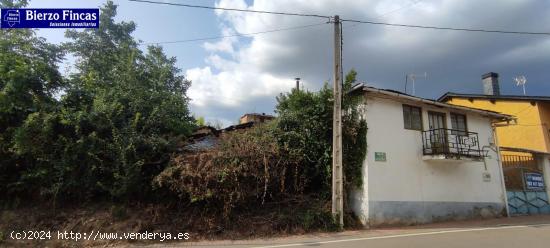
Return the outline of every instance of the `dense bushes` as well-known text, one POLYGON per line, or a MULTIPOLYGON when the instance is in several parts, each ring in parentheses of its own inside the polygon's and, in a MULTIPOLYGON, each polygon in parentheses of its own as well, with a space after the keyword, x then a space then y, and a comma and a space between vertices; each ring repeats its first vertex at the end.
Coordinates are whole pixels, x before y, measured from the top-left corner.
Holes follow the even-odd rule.
POLYGON ((288 93, 279 95, 277 99, 278 103, 276 110, 279 121, 277 126, 281 131, 281 136, 278 138, 281 145, 293 151, 296 156, 304 158, 302 162, 305 169, 305 174, 309 181, 308 188, 315 189, 322 197, 326 197, 330 196, 332 153, 331 155, 332 137, 332 90, 325 84, 323 88, 317 92, 301 91, 295 89, 288 93))
POLYGON ((366 138, 367 132, 367 122, 363 117, 365 108, 362 104, 364 100, 364 96, 362 92, 350 92, 356 81, 357 72, 352 69, 346 76, 342 91, 347 93, 344 97, 342 103, 342 109, 343 113, 342 120, 343 126, 342 131, 343 138, 342 142, 343 148, 343 169, 345 178, 344 182, 344 186, 347 192, 362 185, 362 168, 367 152, 367 142, 366 138))
MULTIPOLYGON (((259 207, 266 203, 282 204, 290 200, 299 201, 306 198, 317 203, 326 203, 330 197, 332 172, 331 168, 332 122, 332 90, 325 85, 320 91, 314 92, 294 90, 278 97, 277 113, 280 115, 273 121, 247 130, 225 133, 220 137, 219 144, 211 150, 200 152, 192 152, 179 154, 172 159, 172 164, 155 179, 155 184, 177 193, 184 202, 203 202, 207 207, 223 209, 226 219, 234 208, 259 207)), ((361 167, 366 153, 366 124, 358 107, 362 100, 361 96, 348 96, 344 98, 343 130, 345 186, 349 190, 362 185, 361 167)), ((351 71, 348 75, 344 89, 348 90, 355 81, 355 72, 351 71)), ((305 216, 303 221, 307 222, 309 217, 305 216)))
MULTIPOLYGON (((160 47, 150 47, 143 53, 138 47, 138 43, 131 35, 136 25, 131 22, 115 22, 116 6, 109 1, 101 10, 100 28, 66 32, 70 42, 60 45, 50 45, 43 39, 37 38, 32 30, 0 30, 0 162, 0 194, 11 199, 20 198, 55 200, 85 201, 99 198, 118 200, 136 200, 153 198, 151 180, 163 170, 175 148, 176 140, 190 133, 195 123, 189 112, 186 92, 190 84, 175 66, 175 58, 167 58, 160 47), (56 65, 61 61, 63 54, 63 50, 76 57, 75 66, 67 76, 61 76, 56 65)), ((13 5, 12 1, 3 1, 1 7, 13 5)))
MULTIPOLYGON (((56 102, 53 96, 64 85, 64 81, 56 65, 62 59, 63 55, 59 46, 48 44, 45 40, 34 35, 34 31, 25 29, 0 29, 0 194, 7 199, 11 196, 27 189, 27 185, 22 180, 22 173, 26 172, 28 162, 34 159, 18 155, 15 149, 15 136, 28 117, 36 119, 36 113, 53 111, 56 107, 56 102)), ((25 0, 21 3, 13 3, 9 1, 1 1, 0 7, 19 7, 25 5, 25 0)), ((46 173, 36 171, 34 173, 46 173)))
MULTIPOLYGON (((184 203, 201 203, 214 210, 222 210, 226 218, 238 207, 293 201, 294 205, 305 206, 304 199, 313 199, 320 207, 329 199, 331 182, 332 107, 333 101, 332 90, 326 85, 318 92, 293 90, 277 97, 277 119, 269 124, 223 135, 218 146, 210 151, 192 154, 176 153, 176 141, 184 140, 196 124, 189 112, 186 93, 190 84, 175 66, 175 58, 167 58, 160 47, 150 47, 143 52, 131 34, 135 27, 134 23, 115 22, 116 6, 109 1, 101 11, 100 29, 66 32, 70 42, 59 46, 49 44, 29 30, 0 30, 0 195, 15 201, 19 198, 57 202, 77 202, 105 199, 117 201, 149 200, 164 195, 154 193, 176 193, 184 203), (76 57, 75 67, 68 75, 62 76, 56 66, 64 55, 64 50, 76 57)), ((366 150, 366 126, 357 107, 362 99, 347 95, 343 98, 344 114, 344 169, 347 189, 361 185, 361 166, 366 150)), ((317 209, 316 212, 304 212, 303 223, 324 223, 326 211, 317 209)), ((353 70, 346 78, 345 90, 350 89, 356 78, 353 70)))
MULTIPOLYGON (((326 83, 320 91, 314 92, 293 90, 289 93, 282 94, 277 98, 278 102, 276 111, 279 115, 278 127, 283 135, 278 139, 282 145, 290 148, 300 156, 304 158, 304 166, 309 183, 308 187, 315 190, 323 196, 329 197, 331 192, 332 164, 332 131, 333 97, 332 90, 326 83)), ((362 175, 361 170, 367 149, 366 137, 367 125, 363 118, 361 105, 363 98, 362 94, 356 95, 344 94, 342 103, 343 149, 344 180, 347 191, 362 185, 362 175)), ((357 73, 352 69, 346 76, 342 91, 348 93, 356 81, 357 73)))
POLYGON ((157 185, 169 187, 173 191, 178 192, 183 199, 187 199, 192 202, 199 201, 206 201, 211 206, 222 206, 226 217, 235 206, 251 203, 255 205, 274 200, 280 200, 291 195, 299 195, 303 193, 305 184, 307 180, 306 176, 303 172, 304 168, 301 162, 302 158, 293 154, 292 150, 280 146, 277 141, 277 130, 273 122, 265 125, 256 126, 244 132, 235 132, 222 135, 217 147, 206 152, 187 154, 180 154, 173 159, 173 164, 157 177, 155 181, 157 185))

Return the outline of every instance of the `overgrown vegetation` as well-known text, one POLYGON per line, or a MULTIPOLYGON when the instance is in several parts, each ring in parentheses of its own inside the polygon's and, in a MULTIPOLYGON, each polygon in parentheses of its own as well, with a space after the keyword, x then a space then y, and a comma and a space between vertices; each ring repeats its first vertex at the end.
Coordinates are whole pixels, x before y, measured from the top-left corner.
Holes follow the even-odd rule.
MULTIPOLYGON (((333 103, 332 90, 326 85, 317 92, 294 90, 277 96, 276 120, 247 130, 223 134, 218 145, 211 150, 198 153, 178 153, 178 143, 186 138, 196 126, 205 124, 203 117, 196 120, 189 114, 187 92, 191 83, 182 76, 174 58, 167 57, 160 47, 150 46, 143 52, 132 35, 136 25, 132 22, 115 22, 116 6, 109 1, 101 10, 100 28, 66 32, 69 42, 59 45, 50 44, 30 30, 0 30, 0 158, 0 194, 8 200, 3 207, 16 206, 21 202, 46 202, 56 204, 89 202, 97 200, 117 203, 109 210, 114 219, 123 220, 133 213, 128 212, 129 202, 152 202, 202 210, 207 218, 217 218, 212 223, 230 223, 238 217, 270 210, 270 225, 285 230, 299 227, 307 231, 321 227, 328 231, 335 228, 328 206, 331 184, 332 107, 333 103), (67 75, 61 75, 58 66, 68 52, 75 57, 75 65, 67 75)), ((366 151, 366 125, 359 110, 362 97, 345 94, 343 101, 343 132, 345 185, 348 191, 362 184, 361 167, 366 151)), ((1 0, 0 7, 25 7, 26 1, 1 0)), ((355 82, 356 72, 352 70, 346 77, 344 92, 348 91, 355 82)))
POLYGON ((295 89, 288 93, 279 95, 277 98, 278 103, 276 109, 279 121, 277 127, 281 132, 279 139, 281 145, 292 151, 293 155, 302 158, 302 163, 305 169, 304 173, 308 179, 308 189, 316 191, 323 198, 328 198, 330 195, 331 175, 331 167, 332 155, 331 151, 332 141, 332 116, 333 100, 332 91, 326 84, 318 92, 300 91, 295 89))
MULTIPOLYGON (((219 145, 212 150, 180 154, 172 159, 172 164, 155 179, 156 185, 176 192, 183 201, 205 204, 206 208, 222 209, 226 219, 230 219, 233 210, 251 207, 260 207, 267 203, 285 204, 289 201, 299 202, 306 197, 311 201, 328 204, 330 196, 332 172, 331 168, 332 124, 332 108, 333 104, 332 91, 326 84, 321 90, 316 92, 292 90, 290 93, 282 94, 277 98, 278 103, 277 108, 278 117, 273 121, 265 125, 256 126, 246 131, 226 133, 220 138, 219 145)), ((366 122, 362 120, 359 106, 363 97, 347 95, 343 100, 344 114, 343 118, 344 128, 343 138, 344 150, 345 185, 348 192, 362 185, 362 175, 361 170, 366 151, 366 122)), ((344 88, 347 92, 355 81, 356 73, 353 69, 347 76, 344 88)), ((324 209, 328 215, 317 214, 315 218, 322 216, 331 218, 330 209, 324 209)), ((312 218, 306 214, 304 225, 312 218)))
MULTIPOLYGON (((293 90, 289 93, 280 95, 277 99, 278 103, 276 111, 279 115, 279 128, 282 134, 280 141, 284 147, 291 147, 297 156, 303 157, 307 177, 310 181, 309 188, 314 189, 326 197, 330 196, 332 172, 332 131, 333 97, 332 90, 326 83, 321 90, 317 92, 301 91, 293 90)), ((347 94, 356 82, 357 73, 353 69, 346 75, 343 90, 344 94, 342 103, 343 143, 343 158, 345 181, 347 192, 362 185, 362 175, 361 170, 367 149, 366 137, 367 125, 362 117, 361 106, 363 95, 359 94, 347 94)))
POLYGON ((206 152, 186 154, 180 154, 173 159, 174 166, 168 168, 157 177, 155 181, 159 186, 166 186, 178 193, 181 198, 190 202, 205 201, 210 207, 222 206, 226 218, 234 207, 249 204, 258 205, 275 199, 282 200, 288 197, 302 194, 306 183, 306 176, 303 172, 302 159, 288 149, 279 145, 277 141, 278 134, 273 122, 266 125, 261 125, 243 132, 236 132, 222 136, 217 147, 206 152))
MULTIPOLYGON (((179 136, 189 134, 195 124, 189 113, 186 92, 190 84, 175 66, 175 59, 167 57, 160 47, 150 46, 145 53, 140 50, 136 41, 131 35, 136 25, 131 22, 115 23, 116 7, 111 1, 101 9, 100 28, 81 31, 68 31, 67 36, 72 41, 61 45, 53 45, 36 36, 33 30, 18 29, 14 30, 0 29, 0 157, 0 194, 9 199, 21 197, 33 200, 47 199, 69 201, 87 201, 99 198, 117 200, 132 200, 153 198, 151 183, 152 178, 164 169, 175 146, 175 142, 179 136), (64 50, 76 56, 76 65, 72 73, 66 77, 61 76, 57 67, 64 54, 64 50)), ((1 7, 17 5, 24 6, 25 2, 2 1, 1 7)))
POLYGON ((346 75, 343 87, 343 92, 347 92, 342 101, 343 117, 342 115, 343 130, 343 168, 345 177, 344 186, 347 192, 359 187, 362 186, 362 168, 367 152, 367 142, 366 138, 367 132, 367 123, 363 117, 364 113, 364 105, 360 105, 364 100, 363 92, 350 92, 356 81, 357 74, 355 70, 352 70, 346 75))

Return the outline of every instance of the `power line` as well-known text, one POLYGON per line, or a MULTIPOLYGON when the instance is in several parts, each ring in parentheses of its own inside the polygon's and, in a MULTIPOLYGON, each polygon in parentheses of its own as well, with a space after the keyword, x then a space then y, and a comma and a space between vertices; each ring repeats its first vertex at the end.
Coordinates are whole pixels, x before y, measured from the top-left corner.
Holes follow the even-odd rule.
MULTIPOLYGON (((550 35, 550 32, 532 32, 522 31, 500 30, 481 29, 467 28, 447 27, 431 26, 417 25, 393 23, 380 22, 360 20, 348 19, 339 19, 343 22, 348 22, 366 24, 390 26, 399 27, 412 28, 429 29, 438 30, 461 31, 473 32, 494 33, 509 34, 532 35, 550 35)), ((176 6, 194 8, 231 11, 255 13, 268 14, 280 15, 295 16, 307 17, 326 18, 330 20, 332 17, 327 15, 309 14, 285 12, 266 11, 245 9, 229 8, 216 7, 200 5, 195 5, 179 3, 165 2, 161 2, 145 0, 130 0, 128 1, 147 3, 155 4, 176 6)))
POLYGON ((393 13, 407 8, 412 7, 417 4, 421 2, 423 0, 419 0, 415 1, 412 1, 408 4, 396 9, 394 9, 392 10, 377 16, 375 19, 377 19, 379 18, 393 13))
POLYGON ((513 114, 512 115, 516 116, 520 113, 524 112, 526 110, 531 109, 535 106, 528 106, 524 108, 517 112, 513 114))
POLYGON ((265 14, 281 15, 294 16, 310 17, 323 18, 330 18, 330 16, 319 15, 315 14, 306 14, 298 13, 282 12, 268 11, 256 10, 244 9, 230 8, 216 7, 200 5, 195 5, 179 3, 165 2, 161 2, 145 0, 130 0, 128 1, 147 3, 165 5, 178 6, 182 7, 197 8, 217 10, 233 11, 242 12, 258 13, 265 14))
MULTIPOLYGON (((423 0, 416 0, 418 1, 413 1, 406 5, 404 5, 399 8, 394 9, 376 16, 373 20, 378 20, 382 17, 396 12, 404 9, 412 7, 417 4, 421 2, 423 0)), ((353 28, 361 24, 362 23, 356 23, 354 24, 347 27, 348 28, 353 28)))
POLYGON ((307 25, 297 26, 285 28, 281 28, 263 31, 250 33, 239 33, 230 35, 220 36, 216 36, 200 38, 188 39, 183 40, 167 41, 152 42, 144 43, 140 43, 140 45, 147 45, 166 44, 183 43, 200 41, 220 39, 226 38, 237 37, 247 36, 251 36, 268 33, 293 30, 301 29, 318 26, 328 24, 325 22, 321 23, 319 23, 307 25))
POLYGON ((478 29, 464 28, 444 27, 432 26, 414 25, 406 24, 390 23, 370 21, 365 21, 349 19, 341 19, 342 22, 348 22, 366 24, 379 25, 399 27, 412 28, 428 29, 439 30, 462 31, 473 32, 494 33, 509 34, 534 35, 550 35, 550 32, 536 32, 516 31, 500 30, 478 29))

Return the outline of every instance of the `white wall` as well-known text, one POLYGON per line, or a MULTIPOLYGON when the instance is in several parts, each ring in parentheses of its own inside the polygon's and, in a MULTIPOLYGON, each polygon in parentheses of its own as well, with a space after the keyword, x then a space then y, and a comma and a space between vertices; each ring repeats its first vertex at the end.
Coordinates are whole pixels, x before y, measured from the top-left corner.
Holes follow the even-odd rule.
MULTIPOLYGON (((423 161, 422 140, 421 131, 404 129, 402 102, 387 99, 367 97, 366 120, 368 124, 367 141, 367 155, 363 169, 364 185, 362 189, 352 193, 352 207, 362 221, 373 226, 387 224, 406 224, 421 223, 447 219, 461 219, 480 215, 487 216, 499 214, 504 207, 504 194, 499 179, 499 168, 496 152, 490 150, 487 160, 487 171, 491 176, 491 182, 485 182, 482 177, 485 171, 484 162, 474 161, 451 162, 447 161, 423 161), (374 158, 374 152, 386 152, 387 162, 377 162, 374 158)), ((490 119, 474 113, 460 112, 455 113, 467 114, 468 131, 477 132, 479 136, 480 147, 487 146, 492 138, 490 119)), ((451 129, 449 109, 409 102, 405 104, 422 107, 424 129, 428 128, 428 111, 445 112, 447 119, 447 127, 451 129)))

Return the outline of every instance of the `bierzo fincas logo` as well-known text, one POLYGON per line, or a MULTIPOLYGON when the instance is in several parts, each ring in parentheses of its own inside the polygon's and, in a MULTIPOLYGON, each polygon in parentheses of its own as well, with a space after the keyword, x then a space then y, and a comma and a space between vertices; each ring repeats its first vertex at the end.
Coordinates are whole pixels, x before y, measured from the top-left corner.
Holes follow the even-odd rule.
POLYGON ((99 9, 30 9, 22 8, 20 9, 0 9, 0 27, 3 28, 99 28, 99 9))
POLYGON ((6 11, 6 16, 3 16, 3 20, 8 23, 9 26, 12 27, 16 24, 19 24, 20 22, 20 17, 19 10, 10 10, 6 11))

